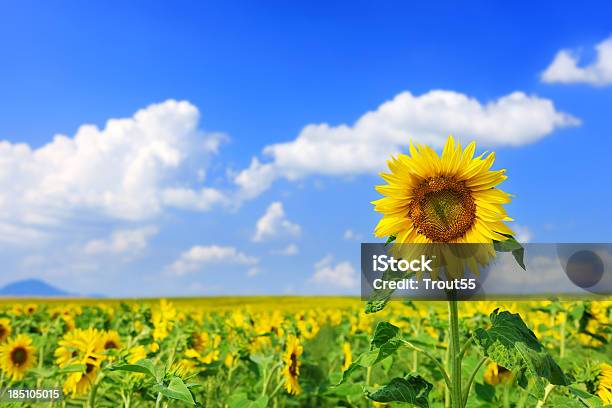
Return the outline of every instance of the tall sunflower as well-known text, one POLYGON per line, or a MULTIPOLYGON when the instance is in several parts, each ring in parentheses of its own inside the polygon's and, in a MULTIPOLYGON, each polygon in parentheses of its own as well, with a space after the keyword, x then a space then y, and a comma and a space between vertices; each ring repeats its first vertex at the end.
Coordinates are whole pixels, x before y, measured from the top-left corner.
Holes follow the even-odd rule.
POLYGON ((287 339, 285 351, 283 355, 284 367, 282 373, 285 379, 284 387, 289 394, 298 395, 301 393, 301 388, 298 381, 300 373, 300 368, 301 364, 300 357, 303 351, 303 348, 298 339, 293 335, 289 335, 287 339))
MULTIPOLYGON (((412 246, 404 244, 467 244, 478 243, 478 253, 471 257, 462 257, 473 272, 477 273, 476 262, 485 265, 494 254, 493 241, 505 241, 514 233, 503 221, 511 221, 502 205, 510 202, 510 195, 495 187, 507 178, 504 170, 491 170, 495 157, 494 153, 475 156, 476 144, 472 141, 465 149, 449 135, 440 157, 430 146, 410 144, 410 155, 400 154, 388 161, 390 173, 381 173, 381 177, 389 184, 376 186, 376 190, 385 197, 372 202, 383 216, 375 229, 375 237, 395 236, 394 249, 405 256, 412 246)), ((462 273, 463 265, 455 265, 455 269, 448 271, 452 277, 462 273)), ((438 246, 448 256, 450 246, 438 246)))
POLYGON ((31 338, 24 334, 20 334, 7 342, 0 347, 0 367, 14 382, 22 379, 29 368, 31 368, 34 364, 36 359, 35 354, 35 348, 33 347, 31 338))

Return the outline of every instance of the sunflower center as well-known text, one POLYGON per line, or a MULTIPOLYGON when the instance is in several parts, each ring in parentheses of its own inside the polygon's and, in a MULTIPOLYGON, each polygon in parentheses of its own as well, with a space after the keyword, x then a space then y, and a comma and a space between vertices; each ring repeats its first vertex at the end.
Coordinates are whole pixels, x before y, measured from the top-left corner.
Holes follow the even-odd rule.
POLYGON ((86 373, 89 374, 95 369, 95 366, 92 364, 88 364, 90 363, 86 364, 86 373))
POLYGON ((106 350, 111 349, 117 349, 118 347, 118 346, 113 340, 109 340, 105 343, 104 347, 106 350))
POLYGON ((8 331, 7 328, 2 325, 0 325, 0 339, 2 339, 6 336, 8 331))
POLYGON ((15 366, 20 366, 26 362, 27 360, 28 354, 27 350, 23 347, 15 347, 17 348, 13 349, 10 355, 11 360, 15 366))
POLYGON ((476 210, 476 205, 469 189, 464 183, 445 176, 437 176, 425 180, 413 190, 413 199, 409 207, 409 215, 418 231, 434 242, 450 242, 464 236, 470 229, 474 223, 476 210))
POLYGON ((290 362, 289 371, 292 376, 297 376, 297 357, 293 352, 290 357, 290 362))

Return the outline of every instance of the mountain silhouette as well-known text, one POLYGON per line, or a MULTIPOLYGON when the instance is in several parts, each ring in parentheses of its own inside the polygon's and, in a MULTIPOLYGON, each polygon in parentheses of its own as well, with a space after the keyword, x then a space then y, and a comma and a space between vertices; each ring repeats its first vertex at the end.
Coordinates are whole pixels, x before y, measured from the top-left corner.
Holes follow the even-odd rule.
POLYGON ((75 295, 51 285, 39 279, 25 279, 8 284, 0 289, 0 296, 4 296, 11 297, 11 296, 24 297, 28 296, 35 297, 66 297, 75 296, 75 295))

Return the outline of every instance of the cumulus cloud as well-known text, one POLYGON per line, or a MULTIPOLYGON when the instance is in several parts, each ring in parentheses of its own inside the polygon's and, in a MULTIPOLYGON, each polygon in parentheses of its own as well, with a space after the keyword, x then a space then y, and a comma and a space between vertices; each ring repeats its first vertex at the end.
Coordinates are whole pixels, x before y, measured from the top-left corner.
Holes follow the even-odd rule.
POLYGON ((580 60, 580 56, 576 51, 565 49, 559 51, 552 62, 548 67, 541 75, 541 81, 548 83, 585 83, 597 86, 603 86, 612 84, 612 36, 596 45, 596 59, 589 65, 579 66, 580 60))
POLYGON ((184 186, 189 181, 182 179, 180 169, 191 160, 204 161, 219 150, 219 146, 227 137, 220 133, 204 134, 198 130, 199 113, 196 107, 185 101, 169 100, 137 111, 132 117, 108 120, 102 129, 92 125, 82 125, 73 136, 57 135, 48 143, 38 148, 33 148, 27 144, 0 141, 0 223, 17 225, 11 220, 18 220, 25 225, 24 234, 28 234, 27 228, 56 225, 75 215, 89 214, 123 220, 142 220, 157 214, 166 207, 190 208, 204 210, 226 201, 222 193, 210 188, 191 189, 184 186))
POLYGON ((294 140, 265 146, 263 153, 267 160, 253 158, 249 167, 238 173, 234 179, 243 198, 251 198, 260 194, 271 186, 274 181, 280 178, 294 180, 310 175, 351 175, 373 173, 383 170, 386 159, 392 154, 406 149, 410 140, 438 147, 442 146, 448 135, 452 134, 460 140, 476 140, 482 146, 519 146, 537 141, 559 128, 579 125, 580 121, 568 114, 557 111, 552 101, 520 92, 515 92, 484 104, 474 98, 458 92, 442 90, 434 90, 419 96, 402 92, 373 111, 367 112, 352 125, 343 124, 335 126, 324 123, 306 125, 294 140))
POLYGON ((84 247, 84 253, 88 255, 122 255, 135 256, 143 252, 147 247, 150 238, 158 233, 157 227, 153 226, 145 226, 145 227, 133 229, 123 229, 115 231, 107 239, 102 239, 92 240, 86 243, 84 247))
POLYGON ((315 271, 310 281, 318 285, 330 288, 350 289, 358 287, 358 277, 356 272, 352 265, 347 261, 341 262, 334 265, 333 262, 333 256, 328 255, 315 264, 315 271))
POLYGON ((284 256, 291 256, 296 255, 299 253, 299 249, 297 245, 295 244, 290 244, 286 247, 282 249, 272 251, 272 254, 284 256))
POLYGON ((170 271, 178 275, 184 275, 185 273, 195 271, 207 264, 221 264, 226 265, 230 264, 249 265, 253 265, 259 262, 258 258, 246 254, 237 250, 235 247, 213 245, 211 246, 194 246, 181 254, 179 258, 169 267, 170 271))
POLYGON ((258 242, 268 239, 285 236, 298 236, 301 232, 301 227, 297 224, 290 222, 286 217, 282 203, 277 201, 270 204, 265 213, 257 222, 255 233, 253 237, 253 241, 258 242))

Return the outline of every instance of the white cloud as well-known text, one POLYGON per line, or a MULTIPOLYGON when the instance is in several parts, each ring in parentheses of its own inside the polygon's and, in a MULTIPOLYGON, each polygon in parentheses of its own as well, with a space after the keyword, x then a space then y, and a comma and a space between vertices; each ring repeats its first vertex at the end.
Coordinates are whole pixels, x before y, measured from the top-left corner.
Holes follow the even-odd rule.
POLYGON ((293 141, 268 145, 262 151, 269 160, 264 162, 254 157, 249 167, 236 175, 234 180, 240 190, 241 198, 251 198, 260 194, 271 186, 276 179, 283 178, 294 180, 310 175, 350 175, 376 173, 384 169, 384 164, 390 155, 406 149, 410 140, 438 147, 442 146, 448 135, 452 134, 462 141, 475 140, 482 146, 519 146, 537 141, 559 128, 579 125, 580 121, 570 115, 557 111, 551 100, 516 92, 486 103, 458 92, 441 90, 434 90, 419 96, 402 92, 373 111, 367 112, 352 125, 341 124, 335 127, 325 123, 306 125, 293 141))
POLYGON ((184 164, 194 161, 206 162, 207 157, 215 153, 227 136, 218 133, 204 134, 198 131, 199 111, 190 102, 169 100, 140 110, 131 117, 108 120, 102 129, 92 125, 82 125, 73 136, 57 135, 48 143, 36 149, 26 144, 0 141, 0 223, 7 224, 19 220, 31 228, 56 225, 76 215, 89 214, 117 219, 140 220, 155 216, 167 206, 203 210, 225 202, 223 194, 210 188, 202 188, 196 191, 186 187, 184 164))
POLYGON ((528 227, 520 225, 513 225, 512 228, 515 232, 516 236, 515 237, 518 242, 522 243, 526 243, 530 242, 533 238, 533 234, 532 232, 528 227))
POLYGON ((206 264, 230 264, 253 265, 258 263, 258 258, 247 255, 230 246, 223 246, 214 245, 210 246, 195 246, 184 252, 180 256, 169 268, 171 272, 173 272, 177 275, 182 275, 199 269, 206 264))
POLYGON ((334 287, 344 289, 356 288, 358 285, 358 277, 356 272, 352 265, 347 261, 341 262, 334 265, 332 256, 328 255, 315 264, 315 271, 310 281, 318 285, 330 288, 334 287))
POLYGON ((123 255, 134 256, 139 254, 147 248, 149 239, 153 236, 157 234, 158 230, 156 226, 147 226, 142 228, 130 229, 124 229, 115 231, 106 239, 91 240, 84 245, 84 253, 88 255, 123 255))
POLYGON ((346 240, 357 240, 357 241, 361 240, 362 236, 351 229, 348 229, 344 232, 343 237, 346 240))
POLYGON ((552 83, 585 83, 598 86, 603 86, 612 84, 612 36, 596 45, 596 59, 590 64, 582 67, 578 66, 580 58, 577 52, 568 49, 560 50, 546 70, 542 73, 541 78, 543 82, 552 83))
POLYGON ((30 246, 35 243, 42 243, 48 240, 49 236, 43 231, 19 223, 9 222, 4 222, 0 220, 0 242, 14 246, 30 246))
POLYGON ((261 273, 261 269, 257 267, 251 267, 247 272, 247 277, 254 277, 261 273))
POLYGON ((265 213, 257 222, 255 233, 253 237, 253 241, 258 242, 268 239, 285 236, 298 236, 301 232, 301 227, 297 224, 290 222, 286 217, 282 203, 277 201, 270 204, 265 213))
POLYGON ((204 211, 211 209, 213 206, 221 204, 228 204, 229 202, 226 196, 218 190, 211 188, 203 188, 198 191, 187 188, 168 188, 161 191, 162 202, 167 205, 172 206, 177 208, 204 211))
POLYGON ((286 247, 282 249, 272 251, 272 253, 276 255, 287 256, 291 256, 296 255, 299 253, 299 249, 297 245, 295 244, 290 244, 286 247))

